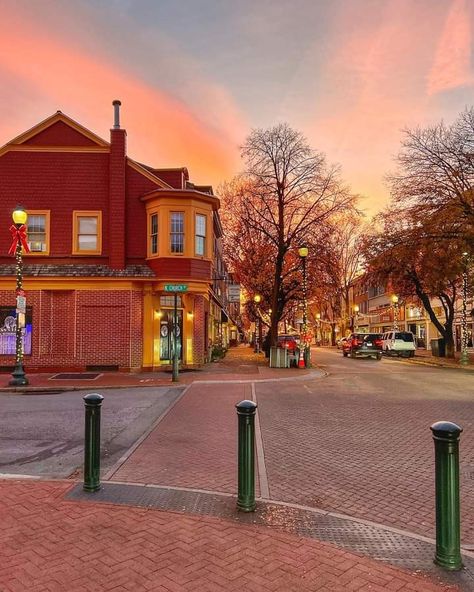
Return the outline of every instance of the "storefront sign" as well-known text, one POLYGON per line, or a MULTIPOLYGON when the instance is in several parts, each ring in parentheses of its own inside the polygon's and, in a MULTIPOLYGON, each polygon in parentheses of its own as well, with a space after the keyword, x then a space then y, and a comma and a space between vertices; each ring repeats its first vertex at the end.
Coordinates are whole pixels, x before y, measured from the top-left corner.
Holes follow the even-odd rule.
POLYGON ((228 287, 228 298, 229 302, 235 302, 239 303, 240 301, 240 284, 230 284, 228 287))
POLYGON ((186 292, 188 288, 188 286, 184 284, 168 284, 164 285, 164 291, 169 292, 186 292))

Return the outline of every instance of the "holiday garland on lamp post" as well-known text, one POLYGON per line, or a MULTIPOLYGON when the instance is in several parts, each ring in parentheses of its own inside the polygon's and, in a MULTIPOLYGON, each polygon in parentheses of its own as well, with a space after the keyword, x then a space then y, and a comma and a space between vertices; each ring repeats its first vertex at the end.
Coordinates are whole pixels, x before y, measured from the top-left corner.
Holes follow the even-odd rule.
POLYGON ((12 235, 12 243, 8 254, 15 255, 16 261, 16 336, 15 367, 9 384, 13 386, 21 386, 29 383, 25 375, 23 364, 23 330, 26 311, 24 296, 25 295, 22 284, 23 278, 23 270, 22 251, 30 252, 27 241, 27 213, 21 206, 17 206, 12 214, 13 223, 10 227, 10 231, 12 235))

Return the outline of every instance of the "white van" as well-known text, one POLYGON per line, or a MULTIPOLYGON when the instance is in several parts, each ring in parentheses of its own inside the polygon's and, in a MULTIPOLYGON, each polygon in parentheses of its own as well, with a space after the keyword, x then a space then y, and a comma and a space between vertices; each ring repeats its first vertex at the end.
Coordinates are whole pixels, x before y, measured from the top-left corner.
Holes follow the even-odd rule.
POLYGON ((414 357, 416 348, 416 339, 413 333, 407 331, 394 330, 383 333, 382 337, 382 349, 384 353, 391 354, 402 355, 406 357, 414 357))

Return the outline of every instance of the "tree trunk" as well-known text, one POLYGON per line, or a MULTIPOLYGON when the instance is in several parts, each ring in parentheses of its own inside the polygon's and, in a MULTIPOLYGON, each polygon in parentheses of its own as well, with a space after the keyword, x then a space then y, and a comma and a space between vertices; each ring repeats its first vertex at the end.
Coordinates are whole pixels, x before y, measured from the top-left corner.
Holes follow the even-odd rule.
POLYGON ((453 331, 446 328, 445 335, 444 334, 445 345, 446 357, 449 358, 454 358, 455 356, 455 347, 453 331))
POLYGON ((278 337, 278 326, 281 315, 279 299, 284 258, 284 251, 279 248, 277 255, 275 265, 274 283, 272 293, 272 309, 270 335, 270 347, 277 347, 278 337))

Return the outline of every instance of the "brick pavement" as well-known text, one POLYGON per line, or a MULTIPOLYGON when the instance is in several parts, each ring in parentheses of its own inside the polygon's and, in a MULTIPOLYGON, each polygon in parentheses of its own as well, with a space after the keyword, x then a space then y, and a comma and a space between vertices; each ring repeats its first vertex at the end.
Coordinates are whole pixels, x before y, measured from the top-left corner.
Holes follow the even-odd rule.
POLYGON ((73 484, 64 482, 0 481, 0 589, 4 592, 139 592, 143 591, 164 592, 268 592, 439 592, 458 589, 432 582, 426 578, 367 559, 326 544, 259 526, 239 525, 223 519, 179 514, 148 509, 67 501, 63 497, 73 484))
POLYGON ((237 471, 236 459, 237 417, 234 405, 241 400, 251 396, 251 384, 207 384, 190 386, 185 395, 159 425, 134 452, 123 466, 110 478, 116 481, 159 484, 173 486, 190 487, 231 493, 235 493, 237 485, 236 479, 237 471))
POLYGON ((362 374, 348 375, 347 389, 341 388, 340 377, 336 375, 311 383, 309 389, 296 383, 290 386, 280 383, 277 391, 264 384, 256 385, 257 395, 271 498, 317 507, 400 528, 434 538, 434 456, 430 425, 439 419, 451 419, 465 428, 461 440, 462 542, 467 545, 474 545, 474 405, 468 392, 457 395, 450 373, 440 375, 440 389, 446 388, 446 395, 427 398, 417 394, 415 375, 405 373, 400 365, 400 373, 386 375, 384 391, 377 391, 362 374))

